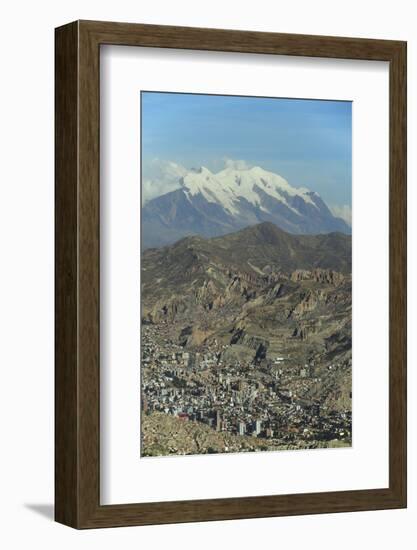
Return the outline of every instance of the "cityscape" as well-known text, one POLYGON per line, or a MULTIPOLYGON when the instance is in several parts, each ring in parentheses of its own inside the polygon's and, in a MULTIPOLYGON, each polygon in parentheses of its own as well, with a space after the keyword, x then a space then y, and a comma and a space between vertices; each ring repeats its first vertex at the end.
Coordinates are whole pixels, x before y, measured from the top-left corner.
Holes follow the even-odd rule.
MULTIPOLYGON (((143 414, 158 413, 173 415, 182 422, 199 422, 218 432, 225 432, 242 436, 248 435, 259 439, 256 443, 236 440, 234 450, 258 450, 289 448, 312 448, 325 445, 330 441, 337 442, 341 446, 349 445, 351 434, 351 410, 332 410, 318 398, 312 400, 309 396, 312 389, 320 385, 323 374, 315 373, 314 361, 301 365, 295 364, 292 359, 278 356, 271 362, 262 359, 247 363, 223 364, 221 359, 222 353, 214 347, 195 352, 184 351, 180 345, 168 340, 166 326, 162 324, 157 327, 146 324, 142 329, 143 387, 142 408, 143 414)), ((327 366, 325 376, 334 375, 341 371, 350 374, 351 360, 344 363, 334 363, 327 366)), ((222 452, 213 447, 210 452, 222 452)))

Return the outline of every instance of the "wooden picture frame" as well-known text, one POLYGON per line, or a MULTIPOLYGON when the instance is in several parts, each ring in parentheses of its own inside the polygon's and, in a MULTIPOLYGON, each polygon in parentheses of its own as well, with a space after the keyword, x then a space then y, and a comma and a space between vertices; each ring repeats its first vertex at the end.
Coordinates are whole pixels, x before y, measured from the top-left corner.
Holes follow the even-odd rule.
POLYGON ((406 42, 392 41, 148 25, 85 21, 77 21, 56 29, 56 269, 55 472, 55 517, 58 522, 77 528, 92 528, 234 519, 401 508, 406 507, 406 42), (114 505, 100 505, 99 489, 100 485, 99 448, 100 443, 99 266, 99 64, 100 46, 105 44, 298 56, 383 61, 389 62, 390 107, 389 132, 389 204, 389 278, 389 487, 378 489, 185 501, 114 505))

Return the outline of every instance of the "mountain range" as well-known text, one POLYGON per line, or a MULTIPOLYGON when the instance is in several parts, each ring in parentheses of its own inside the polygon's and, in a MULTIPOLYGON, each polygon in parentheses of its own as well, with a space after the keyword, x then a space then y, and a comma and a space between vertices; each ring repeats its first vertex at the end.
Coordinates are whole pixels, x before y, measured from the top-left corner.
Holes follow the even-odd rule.
POLYGON ((333 215, 328 207, 318 194, 305 188, 295 188, 279 175, 258 167, 239 169, 235 167, 228 167, 217 173, 213 173, 203 166, 198 170, 190 170, 178 178, 178 188, 146 202, 142 208, 142 245, 144 249, 171 244, 186 236, 197 235, 204 237, 214 237, 223 235, 264 222, 271 222, 288 233, 297 234, 319 234, 335 232, 350 234, 351 229, 344 220, 333 215))
POLYGON ((182 304, 195 294, 211 294, 215 288, 215 294, 224 294, 236 277, 255 288, 259 284, 266 287, 273 286, 278 278, 288 279, 296 271, 302 275, 303 271, 326 270, 330 273, 339 273, 348 278, 351 272, 351 237, 342 233, 332 233, 320 235, 291 235, 268 221, 227 235, 208 239, 197 236, 186 237, 171 245, 159 248, 145 250, 142 255, 142 294, 144 313, 153 310, 169 310, 173 304, 178 305, 178 297, 182 304))

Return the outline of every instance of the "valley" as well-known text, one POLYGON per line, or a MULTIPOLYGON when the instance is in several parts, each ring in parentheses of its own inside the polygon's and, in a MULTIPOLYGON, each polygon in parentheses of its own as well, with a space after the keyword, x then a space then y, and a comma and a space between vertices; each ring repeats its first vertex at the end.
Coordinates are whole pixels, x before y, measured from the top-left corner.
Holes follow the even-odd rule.
POLYGON ((351 445, 352 361, 351 236, 340 232, 317 234, 290 234, 268 221, 217 237, 188 236, 170 245, 143 250, 141 263, 142 325, 141 334, 142 456, 318 448, 351 445))

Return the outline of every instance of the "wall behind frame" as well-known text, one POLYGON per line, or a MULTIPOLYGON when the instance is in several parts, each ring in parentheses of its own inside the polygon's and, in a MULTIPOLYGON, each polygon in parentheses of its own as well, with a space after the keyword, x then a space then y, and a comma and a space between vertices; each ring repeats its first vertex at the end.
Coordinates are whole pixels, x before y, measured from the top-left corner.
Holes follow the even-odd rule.
POLYGON ((0 417, 2 421, 2 451, 0 455, 2 496, 0 505, 3 522, 0 541, 4 547, 12 549, 34 545, 49 549, 90 548, 94 545, 105 550, 119 546, 125 549, 142 547, 176 549, 225 547, 232 544, 243 549, 276 542, 298 550, 304 548, 349 549, 370 543, 382 550, 396 546, 408 550, 415 546, 415 520, 417 512, 417 405, 417 339, 409 339, 409 508, 405 510, 168 526, 77 532, 52 522, 53 510, 53 337, 54 218, 53 213, 54 119, 54 27, 79 18, 90 19, 286 32, 408 40, 409 71, 408 75, 409 105, 409 214, 408 231, 409 253, 409 335, 417 332, 417 290, 414 282, 417 278, 417 191, 413 182, 417 180, 417 158, 412 153, 417 147, 417 41, 413 3, 406 0, 373 2, 359 1, 341 2, 300 0, 294 3, 259 0, 257 4, 217 0, 197 5, 189 0, 170 2, 159 0, 139 4, 123 0, 105 3, 94 0, 32 3, 27 0, 2 5, 4 24, 0 36, 2 56, 2 85, 0 89, 1 149, 1 175, 0 226, 2 261, 0 292, 0 363, 6 378, 0 385, 0 417))

